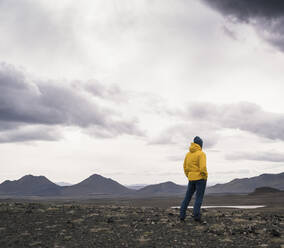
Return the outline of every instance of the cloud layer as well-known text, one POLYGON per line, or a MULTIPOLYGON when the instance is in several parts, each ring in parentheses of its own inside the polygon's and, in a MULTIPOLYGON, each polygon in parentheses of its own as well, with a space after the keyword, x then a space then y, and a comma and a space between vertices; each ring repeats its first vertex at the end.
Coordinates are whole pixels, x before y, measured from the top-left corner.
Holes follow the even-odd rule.
POLYGON ((273 140, 280 140, 284 141, 284 114, 274 113, 265 111, 258 105, 253 103, 245 102, 240 102, 233 104, 227 104, 219 105, 211 103, 198 103, 190 105, 186 113, 184 114, 187 119, 195 120, 201 122, 211 123, 211 125, 215 125, 220 128, 238 129, 240 130, 249 132, 259 136, 267 138, 273 140))
POLYGON ((203 0, 209 5, 221 12, 225 16, 230 20, 234 22, 240 22, 252 24, 256 29, 259 34, 266 40, 270 43, 284 52, 284 2, 281 0, 249 0, 251 1, 243 0, 203 0))
POLYGON ((10 65, 1 62, 0 67, 0 131, 0 142, 32 140, 54 140, 58 136, 49 129, 53 126, 55 128, 61 126, 76 126, 84 129, 94 135, 100 137, 113 137, 124 134, 137 135, 142 135, 142 133, 138 128, 134 119, 128 120, 124 120, 125 117, 115 108, 109 107, 116 97, 122 94, 118 88, 109 89, 100 84, 95 81, 86 83, 86 86, 78 87, 78 84, 67 86, 59 82, 53 81, 42 81, 36 82, 30 78, 22 71, 10 65), (94 94, 100 99, 94 98, 94 94), (25 130, 23 127, 29 127, 25 130), (8 133, 4 133, 5 129, 8 133))
MULTIPOLYGON (((246 102, 240 102, 232 104, 228 104, 200 103, 194 103, 190 104, 185 110, 168 111, 167 113, 172 118, 176 118, 176 124, 172 124, 165 128, 149 142, 149 144, 160 145, 187 144, 191 142, 194 136, 198 135, 204 139, 204 147, 208 149, 214 147, 218 142, 222 136, 222 132, 226 130, 239 130, 244 131, 259 137, 274 141, 284 141, 284 114, 268 112, 264 110, 257 104, 246 102)), ((242 156, 232 155, 228 155, 227 159, 241 158, 244 154, 242 156)), ((267 160, 266 157, 257 156, 259 160, 267 160)), ((243 156, 252 159, 253 156, 243 156)))
POLYGON ((228 160, 249 160, 258 161, 277 162, 284 162, 284 155, 280 153, 274 152, 260 152, 250 153, 242 152, 238 152, 236 153, 231 153, 226 155, 225 158, 228 160))
POLYGON ((45 140, 46 141, 55 141, 61 138, 62 138, 62 136, 58 128, 45 126, 41 125, 34 125, 30 126, 23 126, 16 128, 18 129, 13 129, 7 130, 3 132, 0 132, 0 143, 22 142, 31 141, 45 140))
POLYGON ((212 125, 208 125, 207 123, 202 123, 195 121, 189 122, 182 122, 178 124, 175 124, 171 126, 166 128, 162 131, 156 137, 152 138, 149 144, 152 145, 171 145, 178 144, 184 147, 185 144, 189 145, 192 141, 194 137, 198 135, 203 139, 204 143, 204 147, 209 148, 215 146, 218 141, 219 136, 216 132, 216 128, 212 125))

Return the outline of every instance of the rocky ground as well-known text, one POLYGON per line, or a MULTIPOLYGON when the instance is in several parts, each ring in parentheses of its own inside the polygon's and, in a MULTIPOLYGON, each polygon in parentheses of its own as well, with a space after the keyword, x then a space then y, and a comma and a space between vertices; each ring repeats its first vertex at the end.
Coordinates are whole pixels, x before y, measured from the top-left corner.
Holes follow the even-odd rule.
POLYGON ((201 224, 195 222, 190 218, 191 210, 188 210, 188 216, 184 224, 178 220, 178 210, 169 208, 147 207, 141 207, 122 205, 98 204, 60 203, 10 202, 1 201, 0 206, 0 247, 67 247, 165 247, 255 247, 284 248, 284 212, 282 208, 274 209, 240 210, 234 209, 213 209, 203 210, 203 219, 206 223, 201 224))

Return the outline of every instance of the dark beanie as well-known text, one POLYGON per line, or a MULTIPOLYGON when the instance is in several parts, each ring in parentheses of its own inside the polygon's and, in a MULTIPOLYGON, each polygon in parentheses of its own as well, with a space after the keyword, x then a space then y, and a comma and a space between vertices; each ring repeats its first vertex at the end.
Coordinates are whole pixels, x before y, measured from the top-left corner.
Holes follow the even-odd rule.
POLYGON ((203 144, 203 140, 198 136, 197 135, 194 139, 194 143, 198 144, 198 146, 199 144, 202 149, 203 144))

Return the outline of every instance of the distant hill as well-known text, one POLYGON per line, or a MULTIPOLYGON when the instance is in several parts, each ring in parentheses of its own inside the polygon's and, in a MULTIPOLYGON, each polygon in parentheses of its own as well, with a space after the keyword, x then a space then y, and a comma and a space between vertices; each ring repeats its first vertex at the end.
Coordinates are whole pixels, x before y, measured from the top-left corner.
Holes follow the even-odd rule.
MULTIPOLYGON (((122 196, 137 197, 166 196, 171 196, 175 195, 179 196, 183 196, 188 186, 182 185, 178 185, 170 181, 146 186, 137 190, 128 188, 109 178, 106 178, 97 174, 95 174, 77 184, 69 186, 60 186, 52 182, 43 176, 26 175, 18 180, 11 181, 7 180, 0 184, 0 196, 23 197, 29 196, 52 197, 66 197, 70 198, 75 197, 91 197, 108 196, 113 197, 122 196)), ((255 177, 239 179, 235 179, 230 182, 223 184, 217 184, 206 189, 206 193, 251 193, 255 191, 256 195, 267 192, 273 192, 279 190, 284 190, 284 173, 279 174, 265 174, 255 177)))
POLYGON ((86 196, 107 195, 117 195, 131 193, 134 191, 130 189, 109 178, 106 178, 97 174, 94 174, 81 182, 77 184, 70 186, 63 186, 62 189, 62 195, 65 196, 86 196))
POLYGON ((21 196, 59 196, 60 194, 61 187, 55 184, 43 176, 39 176, 27 175, 17 180, 12 180, 14 181, 7 180, 0 184, 0 195, 21 196))
POLYGON ((249 193, 253 192, 256 188, 263 187, 270 187, 281 190, 284 190, 284 171, 283 173, 277 174, 263 174, 259 176, 248 178, 239 179, 235 179, 227 183, 223 184, 217 184, 213 186, 207 188, 206 191, 207 194, 214 193, 249 193))
POLYGON ((161 183, 159 184, 149 185, 141 189, 137 190, 138 191, 134 194, 141 196, 152 196, 171 195, 176 195, 183 194, 185 193, 187 188, 186 186, 178 185, 172 182, 168 181, 168 182, 161 183))
POLYGON ((281 192, 281 190, 270 187, 261 187, 257 188, 254 190, 255 191, 249 194, 253 195, 265 194, 270 193, 277 193, 281 192))

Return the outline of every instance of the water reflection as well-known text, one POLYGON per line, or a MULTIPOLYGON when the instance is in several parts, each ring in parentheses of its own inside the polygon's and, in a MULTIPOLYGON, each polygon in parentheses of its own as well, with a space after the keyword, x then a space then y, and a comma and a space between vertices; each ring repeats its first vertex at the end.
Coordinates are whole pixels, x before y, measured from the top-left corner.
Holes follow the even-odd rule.
MULTIPOLYGON (((229 208, 246 209, 253 209, 265 207, 265 205, 229 205, 225 206, 202 206, 201 208, 207 209, 210 208, 229 208)), ((174 206, 170 208, 176 209, 178 209, 181 207, 179 206, 174 206)), ((188 208, 193 208, 193 206, 188 206, 188 208)))

